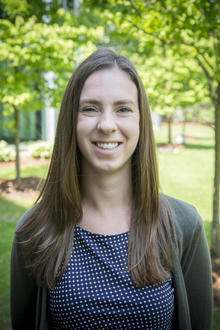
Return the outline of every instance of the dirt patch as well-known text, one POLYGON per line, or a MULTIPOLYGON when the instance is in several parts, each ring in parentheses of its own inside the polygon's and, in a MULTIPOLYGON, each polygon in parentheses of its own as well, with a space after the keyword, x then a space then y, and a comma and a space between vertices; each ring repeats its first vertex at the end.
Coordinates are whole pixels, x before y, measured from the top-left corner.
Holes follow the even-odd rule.
MULTIPOLYGON (((31 176, 31 177, 9 180, 5 180, 0 178, 0 194, 4 197, 8 197, 12 200, 18 198, 26 198, 35 200, 38 196, 40 192, 45 180, 37 177, 31 176)), ((37 159, 25 157, 20 158, 20 168, 24 167, 33 166, 49 166, 50 159, 37 159)), ((9 162, 0 162, 0 169, 4 170, 7 169, 15 169, 15 161, 9 162)))
POLYGON ((216 306, 220 307, 220 259, 215 260, 217 259, 212 258, 212 271, 213 269, 212 276, 213 282, 214 300, 215 306, 216 306))
MULTIPOLYGON (((20 160, 20 167, 33 166, 49 166, 50 160, 51 159, 37 159, 25 157, 22 157, 20 160)), ((4 170, 5 169, 15 169, 15 162, 13 161, 9 161, 11 162, 0 162, 0 169, 4 170)))
POLYGON ((13 200, 17 198, 21 198, 25 199, 26 198, 35 200, 38 196, 40 192, 45 180, 37 177, 29 177, 27 178, 16 179, 8 180, 0 179, 0 194, 4 197, 8 198, 7 197, 11 200, 13 200))
POLYGON ((44 181, 44 180, 37 177, 26 177, 28 178, 14 179, 10 180, 6 180, 0 179, 0 192, 2 192, 8 194, 12 193, 14 191, 28 193, 33 190, 36 191, 40 191, 41 187, 42 189, 42 184, 44 181))

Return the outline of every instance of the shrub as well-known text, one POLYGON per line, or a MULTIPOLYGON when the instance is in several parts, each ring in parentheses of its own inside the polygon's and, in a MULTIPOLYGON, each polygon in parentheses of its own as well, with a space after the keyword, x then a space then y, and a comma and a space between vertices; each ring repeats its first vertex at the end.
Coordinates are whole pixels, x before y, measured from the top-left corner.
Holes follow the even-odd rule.
POLYGON ((43 141, 38 141, 34 142, 28 146, 28 153, 30 157, 37 158, 46 159, 51 157, 52 151, 52 144, 51 142, 43 141))
POLYGON ((8 145, 8 143, 6 141, 2 140, 0 142, 0 162, 4 162, 13 161, 15 160, 15 151, 13 147, 8 145))

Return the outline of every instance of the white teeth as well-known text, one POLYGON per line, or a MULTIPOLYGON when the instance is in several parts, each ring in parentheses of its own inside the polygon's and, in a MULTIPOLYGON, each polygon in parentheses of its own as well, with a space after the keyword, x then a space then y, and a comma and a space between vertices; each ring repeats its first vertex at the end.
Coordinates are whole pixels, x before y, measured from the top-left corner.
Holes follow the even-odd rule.
POLYGON ((103 149, 112 149, 118 146, 118 143, 104 143, 98 142, 95 144, 99 147, 103 149))

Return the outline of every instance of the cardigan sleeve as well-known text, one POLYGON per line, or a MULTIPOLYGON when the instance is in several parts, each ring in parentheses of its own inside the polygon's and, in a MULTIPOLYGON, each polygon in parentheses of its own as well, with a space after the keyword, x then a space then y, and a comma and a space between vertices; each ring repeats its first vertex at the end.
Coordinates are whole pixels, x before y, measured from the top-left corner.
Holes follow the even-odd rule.
MULTIPOLYGON (((23 258, 21 249, 21 245, 18 240, 16 233, 15 235, 12 247, 11 258, 10 290, 11 316, 12 329, 14 330, 27 329, 31 330, 35 328, 36 309, 37 293, 37 287, 31 274, 29 270, 25 266, 23 258)), ((19 221, 17 228, 25 221, 27 215, 31 211, 28 211, 19 221)))
POLYGON ((179 259, 183 276, 187 297, 191 323, 191 329, 196 330, 210 330, 211 326, 213 306, 213 297, 211 269, 211 263, 209 251, 204 229, 203 221, 194 207, 189 204, 170 197, 167 198, 170 204, 174 218, 179 249, 179 259))
POLYGON ((202 220, 197 213, 196 218, 195 225, 192 231, 191 239, 189 239, 182 258, 182 268, 188 299, 192 329, 197 330, 210 330, 212 318, 213 302, 212 280, 211 273, 211 264, 209 251, 202 220))

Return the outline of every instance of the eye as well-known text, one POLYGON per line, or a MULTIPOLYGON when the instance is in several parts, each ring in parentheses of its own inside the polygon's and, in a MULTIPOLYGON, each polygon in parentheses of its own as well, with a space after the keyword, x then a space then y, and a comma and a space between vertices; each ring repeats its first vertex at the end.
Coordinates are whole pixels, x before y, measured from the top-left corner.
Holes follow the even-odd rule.
POLYGON ((132 112, 132 111, 129 107, 123 106, 124 107, 121 107, 116 111, 120 113, 125 113, 132 112))
POLYGON ((81 112, 93 113, 91 112, 97 112, 97 109, 93 107, 89 106, 83 108, 82 107, 81 112))

